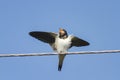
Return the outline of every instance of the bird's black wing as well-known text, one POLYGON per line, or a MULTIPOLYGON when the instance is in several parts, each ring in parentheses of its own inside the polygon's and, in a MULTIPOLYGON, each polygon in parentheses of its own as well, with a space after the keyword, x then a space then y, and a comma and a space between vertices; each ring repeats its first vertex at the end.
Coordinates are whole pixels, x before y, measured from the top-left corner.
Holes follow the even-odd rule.
POLYGON ((42 32, 38 31, 35 31, 28 33, 33 37, 46 43, 54 43, 55 41, 55 37, 58 35, 56 33, 48 32, 42 32))
POLYGON ((86 41, 77 37, 73 36, 72 41, 71 39, 72 45, 70 46, 77 46, 75 47, 86 46, 90 44, 86 41))

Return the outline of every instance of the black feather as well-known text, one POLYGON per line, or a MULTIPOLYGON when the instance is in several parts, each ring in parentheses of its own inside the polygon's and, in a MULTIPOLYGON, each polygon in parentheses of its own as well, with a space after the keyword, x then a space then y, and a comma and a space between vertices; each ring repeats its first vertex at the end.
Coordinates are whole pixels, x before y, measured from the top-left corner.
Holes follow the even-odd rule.
POLYGON ((56 33, 48 32, 42 32, 38 31, 35 31, 28 33, 33 37, 46 43, 54 43, 55 41, 55 37, 58 35, 56 33))
POLYGON ((62 67, 62 65, 59 65, 58 67, 58 71, 61 71, 62 67))
POLYGON ((70 46, 77 46, 75 47, 86 46, 90 44, 88 42, 84 40, 74 36, 72 39, 72 45, 70 46))

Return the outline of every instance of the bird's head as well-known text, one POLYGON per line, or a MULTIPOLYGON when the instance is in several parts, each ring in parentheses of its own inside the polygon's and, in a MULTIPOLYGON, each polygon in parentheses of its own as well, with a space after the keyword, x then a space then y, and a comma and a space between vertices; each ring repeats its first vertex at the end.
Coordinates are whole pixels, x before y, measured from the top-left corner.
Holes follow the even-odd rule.
POLYGON ((67 31, 64 29, 60 28, 59 31, 59 38, 64 39, 68 37, 67 31))

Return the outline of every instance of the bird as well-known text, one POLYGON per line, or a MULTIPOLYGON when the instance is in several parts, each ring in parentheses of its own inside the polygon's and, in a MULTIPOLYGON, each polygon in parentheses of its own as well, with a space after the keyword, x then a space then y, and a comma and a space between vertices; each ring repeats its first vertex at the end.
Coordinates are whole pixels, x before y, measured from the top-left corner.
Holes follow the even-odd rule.
POLYGON ((90 43, 82 39, 72 35, 68 35, 67 31, 65 29, 61 28, 59 28, 59 32, 57 33, 51 32, 37 31, 33 31, 29 32, 29 35, 43 42, 47 43, 51 46, 54 51, 58 53, 59 62, 58 63, 58 71, 61 71, 64 59, 66 55, 65 53, 67 53, 68 49, 69 49, 74 46, 79 47, 84 46, 88 46, 90 43))

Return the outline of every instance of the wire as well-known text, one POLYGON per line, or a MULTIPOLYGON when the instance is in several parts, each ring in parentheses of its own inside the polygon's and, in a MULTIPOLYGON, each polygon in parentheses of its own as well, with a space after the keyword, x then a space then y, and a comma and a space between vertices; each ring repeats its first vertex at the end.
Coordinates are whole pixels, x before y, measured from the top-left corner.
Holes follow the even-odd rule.
MULTIPOLYGON (((54 55, 58 55, 58 53, 27 53, 25 54, 0 54, 0 57, 21 57, 34 56, 47 56, 54 55)), ((76 52, 72 52, 62 53, 68 55, 82 54, 97 54, 110 53, 120 53, 120 50, 104 50, 100 51, 86 51, 76 52)))

